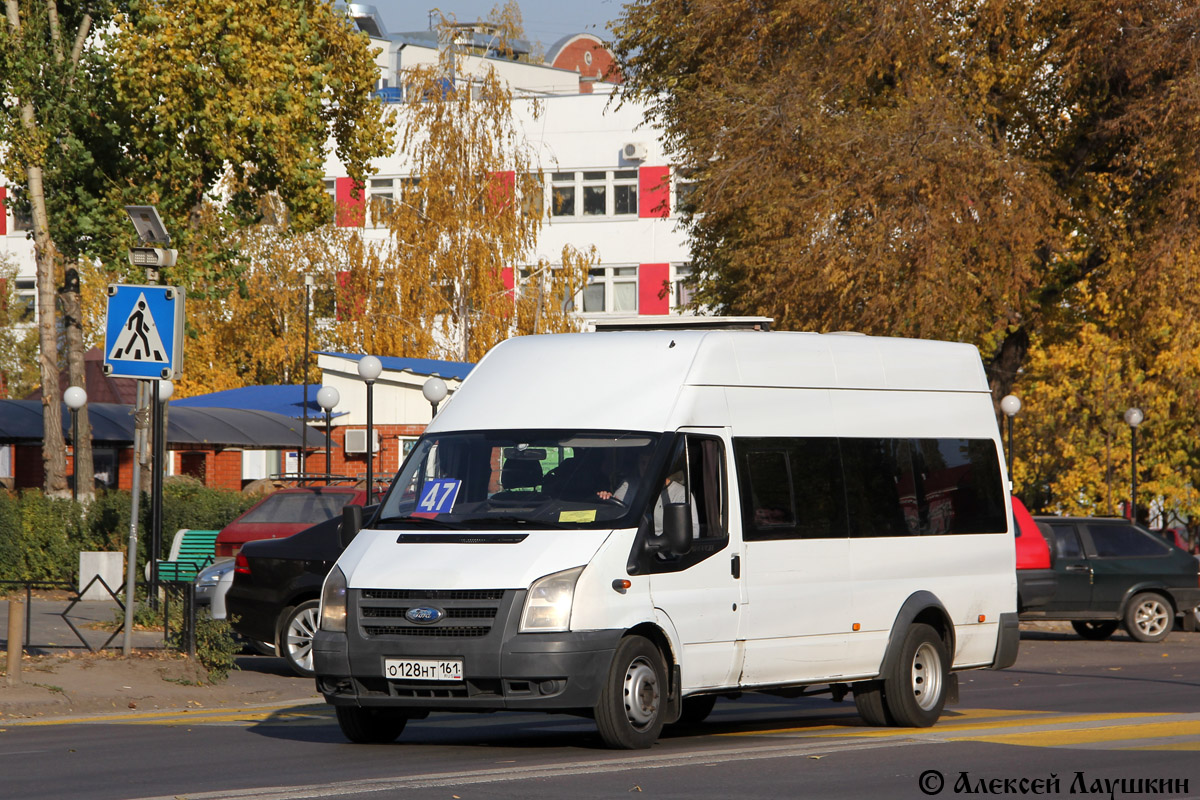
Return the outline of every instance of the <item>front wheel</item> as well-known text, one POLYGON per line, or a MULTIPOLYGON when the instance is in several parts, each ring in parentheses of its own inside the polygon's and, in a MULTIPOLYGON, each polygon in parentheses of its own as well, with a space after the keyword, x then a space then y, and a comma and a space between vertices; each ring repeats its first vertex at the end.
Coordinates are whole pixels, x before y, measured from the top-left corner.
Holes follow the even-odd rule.
POLYGON ((918 622, 908 628, 898 657, 885 680, 884 699, 895 725, 902 727, 931 727, 938 719, 945 704, 950 662, 945 643, 931 626, 918 622))
POLYGON ((281 652, 291 669, 302 677, 311 677, 315 675, 313 663, 312 642, 319 623, 319 601, 314 599, 306 601, 295 607, 285 617, 280 636, 281 652))
POLYGON ((1169 602, 1161 595, 1151 592, 1144 592, 1134 596, 1126 609, 1124 620, 1124 626, 1129 635, 1137 641, 1151 643, 1162 641, 1169 635, 1174 623, 1174 611, 1169 602))
POLYGON ((630 636, 621 640, 617 648, 594 714, 599 733, 607 746, 614 749, 648 749, 659 738, 664 722, 664 709, 667 697, 666 671, 662 655, 656 646, 643 637, 630 636))
POLYGON ((357 744, 384 744, 392 742, 402 733, 408 720, 407 716, 394 709, 366 708, 351 706, 335 706, 336 715, 339 726, 346 738, 357 744))

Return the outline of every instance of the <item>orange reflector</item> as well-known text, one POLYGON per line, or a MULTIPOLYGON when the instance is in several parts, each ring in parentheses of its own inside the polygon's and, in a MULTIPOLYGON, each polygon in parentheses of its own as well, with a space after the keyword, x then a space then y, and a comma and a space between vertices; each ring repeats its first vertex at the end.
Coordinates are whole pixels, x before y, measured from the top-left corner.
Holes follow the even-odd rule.
POLYGON ((627 579, 615 579, 612 583, 612 588, 619 593, 624 594, 633 584, 627 579))
POLYGON ((981 613, 978 617, 978 622, 983 624, 986 620, 986 615, 982 614, 981 613))
POLYGON ((861 627, 860 623, 853 623, 852 627, 853 631, 858 631, 862 628, 861 627))

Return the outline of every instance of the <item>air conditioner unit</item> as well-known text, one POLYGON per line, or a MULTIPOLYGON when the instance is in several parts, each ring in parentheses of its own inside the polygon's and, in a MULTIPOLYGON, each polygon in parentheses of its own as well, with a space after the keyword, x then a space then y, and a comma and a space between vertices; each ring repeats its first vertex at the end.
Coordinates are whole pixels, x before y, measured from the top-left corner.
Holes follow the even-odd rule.
POLYGON ((625 160, 634 161, 639 161, 644 160, 647 156, 647 146, 643 143, 626 143, 622 149, 622 156, 625 160))
MULTIPOLYGON (((345 454, 363 454, 367 452, 366 448, 367 438, 365 429, 350 429, 346 431, 344 446, 345 454)), ((379 435, 378 431, 372 431, 374 441, 373 444, 372 452, 379 452, 379 435)))

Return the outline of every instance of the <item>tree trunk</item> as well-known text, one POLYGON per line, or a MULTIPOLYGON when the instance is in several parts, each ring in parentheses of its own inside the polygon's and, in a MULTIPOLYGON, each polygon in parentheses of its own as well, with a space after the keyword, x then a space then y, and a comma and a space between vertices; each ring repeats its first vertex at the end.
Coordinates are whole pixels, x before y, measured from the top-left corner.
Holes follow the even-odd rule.
MULTIPOLYGON (((66 271, 63 288, 60 296, 67 349, 68 377, 70 385, 86 389, 86 376, 83 344, 79 278, 76 268, 71 268, 66 271)), ((92 443, 92 436, 87 403, 76 414, 76 429, 73 433, 73 444, 75 448, 74 482, 78 498, 88 504, 94 497, 94 485, 92 443)))
POLYGON ((1008 332, 990 363, 985 368, 999 420, 999 401, 1005 396, 1010 393, 1018 375, 1026 360, 1030 344, 1028 332, 1024 326, 1008 332))
MULTIPOLYGON (((44 490, 48 496, 67 497, 69 492, 66 476, 65 444, 63 433, 56 330, 56 309, 55 248, 50 238, 45 203, 42 170, 41 166, 27 165, 26 170, 33 215, 38 303, 39 363, 42 386, 43 424, 42 452, 44 471, 44 490)), ((21 114, 25 117, 25 107, 32 116, 32 107, 26 103, 21 114)))

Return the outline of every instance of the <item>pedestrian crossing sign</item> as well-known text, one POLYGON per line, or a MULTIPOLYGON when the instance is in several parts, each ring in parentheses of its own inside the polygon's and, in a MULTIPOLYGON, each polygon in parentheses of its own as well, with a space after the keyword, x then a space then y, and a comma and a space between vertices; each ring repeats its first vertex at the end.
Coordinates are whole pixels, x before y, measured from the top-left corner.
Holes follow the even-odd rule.
POLYGON ((109 284, 108 289, 104 367, 105 375, 147 379, 176 379, 182 374, 182 348, 184 304, 184 291, 181 287, 120 284, 109 284))

